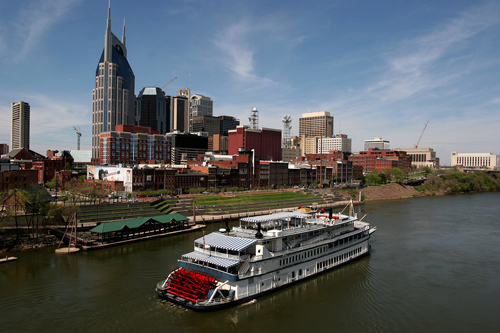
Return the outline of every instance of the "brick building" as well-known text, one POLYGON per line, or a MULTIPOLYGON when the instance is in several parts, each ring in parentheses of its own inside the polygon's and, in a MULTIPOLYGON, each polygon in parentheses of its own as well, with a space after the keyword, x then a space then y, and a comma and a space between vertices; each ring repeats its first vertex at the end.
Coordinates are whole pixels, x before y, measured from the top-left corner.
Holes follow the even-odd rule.
POLYGON ((103 165, 112 165, 123 164, 127 165, 145 163, 151 161, 158 163, 170 163, 171 155, 170 156, 171 148, 170 140, 156 131, 152 131, 150 127, 127 125, 116 125, 114 131, 106 132, 99 134, 100 142, 100 157, 96 164, 103 165))
POLYGON ((376 148, 374 149, 370 149, 366 151, 360 151, 356 158, 349 158, 356 165, 364 165, 364 173, 368 173, 376 169, 380 171, 380 172, 384 172, 386 168, 399 168, 402 170, 409 170, 411 167, 411 156, 404 151, 388 150, 381 150, 376 148), (367 156, 375 157, 377 159, 369 158, 365 160, 367 161, 363 161, 363 157, 367 156), (386 160, 393 161, 388 163, 386 160))
POLYGON ((18 188, 24 188, 36 186, 38 185, 38 170, 15 170, 11 171, 7 170, 2 170, 4 171, 0 171, 0 192, 2 192, 18 188))
POLYGON ((256 129, 245 126, 238 126, 237 128, 228 132, 228 155, 236 155, 240 150, 247 151, 255 151, 255 157, 261 160, 269 160, 280 161, 282 156, 281 147, 281 130, 264 128, 260 129, 256 129))

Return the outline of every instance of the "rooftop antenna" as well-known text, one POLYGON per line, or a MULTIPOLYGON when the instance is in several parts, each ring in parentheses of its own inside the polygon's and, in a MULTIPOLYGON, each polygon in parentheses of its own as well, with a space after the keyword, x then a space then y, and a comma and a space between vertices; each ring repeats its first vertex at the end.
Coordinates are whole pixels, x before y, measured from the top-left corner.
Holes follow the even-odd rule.
POLYGON ((76 132, 77 136, 77 150, 80 150, 80 138, 82 134, 80 130, 80 128, 76 128, 74 125, 73 128, 76 132))
POLYGON ((292 128, 291 124, 292 120, 291 115, 284 115, 282 119, 283 125, 283 137, 282 148, 290 148, 291 144, 291 128, 292 128))
POLYGON ((253 129, 258 129, 258 112, 257 108, 253 107, 255 108, 251 111, 251 116, 249 117, 250 127, 253 129))

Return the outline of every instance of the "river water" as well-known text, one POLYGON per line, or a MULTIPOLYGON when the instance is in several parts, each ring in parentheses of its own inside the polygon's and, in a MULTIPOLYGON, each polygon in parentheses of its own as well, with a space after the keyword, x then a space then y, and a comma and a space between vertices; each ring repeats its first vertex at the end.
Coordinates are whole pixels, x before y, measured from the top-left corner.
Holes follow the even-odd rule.
MULTIPOLYGON (((360 213, 368 215, 365 219, 379 228, 372 236, 372 253, 352 263, 259 299, 252 303, 216 312, 198 313, 159 300, 154 291, 157 282, 173 270, 180 255, 192 250, 194 239, 202 236, 201 231, 106 249, 80 253, 68 256, 56 256, 53 248, 9 254, 19 257, 19 261, 0 264, 0 332, 36 331, 117 332, 127 331, 216 332, 305 332, 319 331, 358 332, 500 332, 500 262, 499 239, 500 193, 480 194, 417 198, 366 204, 355 208, 360 213)), ((221 224, 208 225, 205 234, 218 229, 221 224)))

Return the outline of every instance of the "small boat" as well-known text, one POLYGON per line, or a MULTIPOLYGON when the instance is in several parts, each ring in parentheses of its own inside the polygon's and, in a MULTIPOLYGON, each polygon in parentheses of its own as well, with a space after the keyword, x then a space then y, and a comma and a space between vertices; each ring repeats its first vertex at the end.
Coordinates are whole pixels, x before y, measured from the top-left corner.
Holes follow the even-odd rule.
POLYGON ((166 279, 157 284, 156 291, 159 297, 194 310, 201 311, 216 310, 251 301, 258 297, 272 292, 329 270, 368 254, 371 248, 369 242, 370 236, 377 229, 353 214, 353 207, 351 201, 349 215, 340 213, 333 214, 331 208, 315 210, 309 207, 301 207, 293 212, 282 212, 268 215, 240 218, 240 225, 230 229, 226 227, 195 240, 193 251, 182 255, 178 262, 178 268, 171 272, 166 279))

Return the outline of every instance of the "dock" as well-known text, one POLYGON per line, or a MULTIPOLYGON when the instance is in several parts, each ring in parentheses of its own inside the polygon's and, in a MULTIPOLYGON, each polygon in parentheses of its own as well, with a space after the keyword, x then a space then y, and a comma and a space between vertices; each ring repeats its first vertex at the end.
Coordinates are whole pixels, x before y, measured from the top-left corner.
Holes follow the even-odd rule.
POLYGON ((201 224, 197 224, 185 229, 156 234, 146 235, 139 237, 117 241, 97 244, 91 245, 86 244, 81 246, 81 249, 85 251, 104 248, 119 245, 152 239, 159 238, 167 236, 187 232, 194 231, 207 227, 201 224))
POLYGON ((16 257, 10 257, 6 256, 5 258, 0 258, 0 263, 4 263, 12 261, 15 261, 19 259, 16 257))

